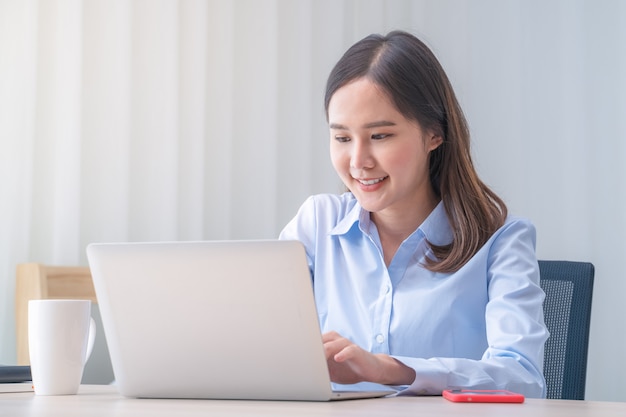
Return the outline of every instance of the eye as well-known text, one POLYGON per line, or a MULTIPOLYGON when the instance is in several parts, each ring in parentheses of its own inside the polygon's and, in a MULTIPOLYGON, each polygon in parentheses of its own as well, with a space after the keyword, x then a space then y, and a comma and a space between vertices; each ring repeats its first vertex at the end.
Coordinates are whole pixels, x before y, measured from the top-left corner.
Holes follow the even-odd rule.
POLYGON ((344 143, 350 141, 350 138, 346 136, 342 136, 336 135, 335 138, 336 141, 342 143, 344 143))
POLYGON ((371 139, 375 140, 379 140, 384 139, 393 135, 389 134, 372 134, 371 137, 371 139))

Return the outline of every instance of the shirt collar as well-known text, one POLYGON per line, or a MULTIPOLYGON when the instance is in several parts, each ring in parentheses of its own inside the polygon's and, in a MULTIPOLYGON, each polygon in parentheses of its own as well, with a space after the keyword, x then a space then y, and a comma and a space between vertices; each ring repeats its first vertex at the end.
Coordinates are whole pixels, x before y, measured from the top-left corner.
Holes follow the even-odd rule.
POLYGON ((451 227, 448 220, 443 201, 440 201, 433 211, 429 215, 418 229, 424 235, 428 242, 435 245, 440 246, 446 245, 451 243, 453 239, 453 235, 451 227))
MULTIPOLYGON (((445 210, 444 204, 441 200, 435 208, 418 228, 418 233, 422 234, 430 243, 439 246, 446 245, 452 242, 453 238, 452 230, 449 224, 445 210)), ((365 232, 370 230, 371 223, 369 212, 363 209, 357 201, 344 218, 340 220, 336 226, 330 231, 330 235, 342 235, 346 234, 353 228, 355 224, 359 224, 360 229, 365 232)))
POLYGON ((347 234, 350 230, 355 224, 360 223, 361 225, 361 229, 368 230, 370 221, 369 213, 360 206, 357 201, 348 212, 345 217, 339 221, 335 227, 330 231, 329 235, 342 235, 347 234))

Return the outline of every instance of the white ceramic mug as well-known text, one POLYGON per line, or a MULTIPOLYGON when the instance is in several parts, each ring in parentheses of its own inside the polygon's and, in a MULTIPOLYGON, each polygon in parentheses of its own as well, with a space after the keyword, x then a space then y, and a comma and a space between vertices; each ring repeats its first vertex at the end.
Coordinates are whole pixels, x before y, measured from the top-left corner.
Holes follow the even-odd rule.
POLYGON ((91 302, 87 300, 29 300, 28 323, 29 351, 32 378, 35 394, 40 395, 68 395, 77 393, 82 377, 84 366, 92 350, 96 331, 95 321, 91 317, 91 302))

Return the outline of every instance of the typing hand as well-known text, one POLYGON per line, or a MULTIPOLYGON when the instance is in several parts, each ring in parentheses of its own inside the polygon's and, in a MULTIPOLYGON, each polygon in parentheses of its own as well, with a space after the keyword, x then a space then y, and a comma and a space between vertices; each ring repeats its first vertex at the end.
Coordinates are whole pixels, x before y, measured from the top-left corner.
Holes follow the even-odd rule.
POLYGON ((330 377, 333 382, 344 384, 351 384, 365 381, 391 385, 411 384, 415 378, 415 371, 388 355, 382 354, 372 354, 335 332, 329 332, 322 335, 330 377))

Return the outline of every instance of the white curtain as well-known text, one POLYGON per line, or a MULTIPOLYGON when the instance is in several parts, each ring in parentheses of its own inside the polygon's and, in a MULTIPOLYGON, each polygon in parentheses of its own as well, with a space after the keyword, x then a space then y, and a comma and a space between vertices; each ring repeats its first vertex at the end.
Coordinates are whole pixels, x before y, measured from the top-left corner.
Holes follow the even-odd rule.
POLYGON ((468 117, 473 132, 475 160, 482 177, 506 199, 514 213, 533 219, 538 229, 538 257, 593 261, 597 267, 587 398, 626 400, 622 388, 626 383, 626 326, 620 318, 626 316, 626 280, 622 279, 626 229, 626 3, 616 0, 123 0, 0 0, 0 364, 15 361, 13 300, 15 264, 32 260, 52 264, 86 264, 84 246, 93 241, 119 241, 274 238, 308 194, 342 190, 327 157, 327 136, 322 103, 325 79, 333 64, 350 44, 369 33, 401 28, 417 34, 431 46, 447 70, 468 117))

